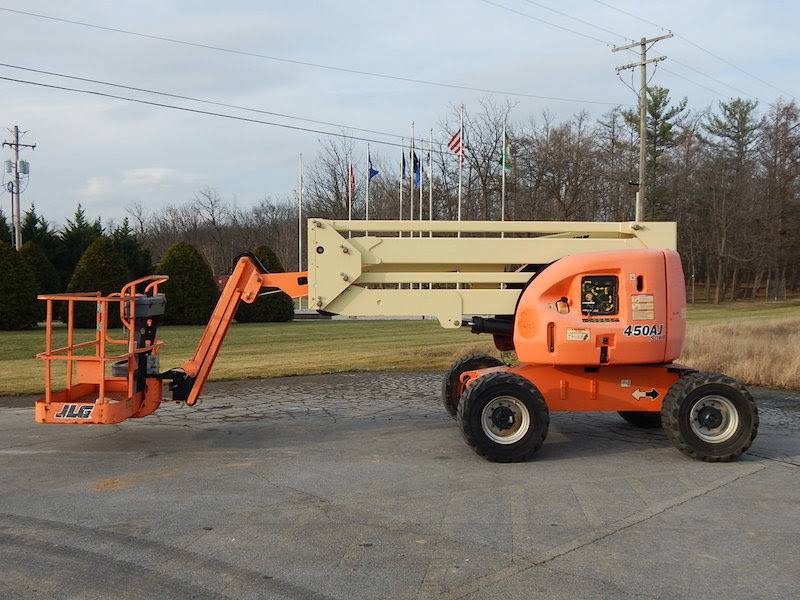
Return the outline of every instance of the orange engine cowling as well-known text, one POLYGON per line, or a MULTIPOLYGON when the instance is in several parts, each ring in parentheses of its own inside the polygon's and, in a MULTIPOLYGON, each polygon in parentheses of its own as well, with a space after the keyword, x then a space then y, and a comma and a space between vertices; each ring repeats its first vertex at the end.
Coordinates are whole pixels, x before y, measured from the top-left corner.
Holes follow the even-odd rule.
POLYGON ((559 260, 543 269, 522 293, 516 311, 514 329, 514 344, 519 360, 526 363, 557 365, 647 364, 672 362, 680 355, 685 334, 685 283, 679 254, 672 250, 622 250, 573 255, 559 260))

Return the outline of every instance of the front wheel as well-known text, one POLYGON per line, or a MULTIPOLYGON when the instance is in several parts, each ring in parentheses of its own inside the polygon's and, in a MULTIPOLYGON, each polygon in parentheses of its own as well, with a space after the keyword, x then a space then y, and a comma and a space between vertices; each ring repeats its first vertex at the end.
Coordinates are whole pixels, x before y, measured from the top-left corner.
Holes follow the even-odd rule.
POLYGON ((446 410, 452 417, 456 417, 459 401, 463 391, 464 387, 460 380, 461 376, 465 372, 494 367, 499 367, 505 365, 502 361, 490 355, 482 353, 473 353, 461 357, 453 363, 443 379, 442 388, 442 401, 446 410))
POLYGON ((662 405, 662 423, 667 436, 680 451, 693 458, 709 462, 725 462, 734 460, 749 448, 757 434, 759 420, 757 408, 752 397, 745 387, 730 377, 713 373, 691 373, 678 380, 669 390, 662 405))
POLYGON ((513 373, 498 371, 481 376, 464 391, 458 406, 458 417, 463 435, 468 444, 480 455, 494 462, 520 462, 530 459, 541 447, 547 435, 549 424, 549 411, 544 399, 536 387, 526 379, 513 373))

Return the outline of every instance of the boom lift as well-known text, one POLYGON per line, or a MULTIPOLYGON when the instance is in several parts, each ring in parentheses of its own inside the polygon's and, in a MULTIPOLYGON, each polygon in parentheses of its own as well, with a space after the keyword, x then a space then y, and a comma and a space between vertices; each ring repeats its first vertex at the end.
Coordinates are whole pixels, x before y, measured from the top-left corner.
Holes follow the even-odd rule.
POLYGON ((458 420, 465 439, 474 450, 492 461, 526 461, 540 448, 547 434, 550 412, 617 412, 636 427, 662 427, 679 450, 702 461, 733 461, 751 445, 758 428, 758 411, 746 388, 721 374, 701 373, 674 363, 681 353, 685 330, 685 292, 674 223, 336 221, 312 218, 308 222, 308 272, 268 273, 253 255, 240 255, 192 358, 177 369, 159 370, 157 330, 167 300, 158 289, 168 278, 156 275, 128 283, 119 294, 63 294, 39 296, 47 302, 46 350, 37 356, 45 361, 46 396, 36 402, 36 420, 43 423, 108 424, 153 413, 163 400, 163 382, 168 381, 172 400, 195 405, 240 302, 254 302, 263 290, 281 291, 294 298, 308 297, 309 305, 323 312, 354 316, 434 316, 445 329, 467 326, 475 333, 491 333, 499 350, 515 351, 519 364, 508 365, 489 355, 472 354, 457 360, 444 377, 442 399, 446 410, 458 420), (93 302, 98 307, 95 339, 76 344, 73 319, 76 302, 93 302), (66 346, 53 349, 54 304, 67 304, 66 346), (52 364, 65 363, 66 388, 52 391, 52 364), (118 310, 125 337, 118 340, 108 335, 111 310, 118 310))

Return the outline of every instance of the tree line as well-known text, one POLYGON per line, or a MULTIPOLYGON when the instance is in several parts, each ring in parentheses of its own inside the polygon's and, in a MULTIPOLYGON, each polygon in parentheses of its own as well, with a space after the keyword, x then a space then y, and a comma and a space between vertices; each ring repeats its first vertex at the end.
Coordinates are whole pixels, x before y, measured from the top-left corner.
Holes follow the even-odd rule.
MULTIPOLYGON (((193 244, 180 240, 175 241, 161 254, 157 265, 152 263, 150 251, 130 227, 128 218, 119 225, 102 226, 100 220, 88 221, 81 205, 61 230, 56 230, 31 207, 25 215, 23 237, 26 241, 19 252, 11 247, 8 225, 0 212, 0 313, 0 330, 16 330, 34 327, 46 318, 46 304, 35 299, 38 295, 62 292, 100 292, 105 295, 120 291, 126 283, 152 273, 167 275, 169 279, 161 289, 170 297, 162 323, 174 325, 194 325, 207 323, 218 299, 220 286, 203 254, 193 244)), ((251 304, 242 304, 235 317, 238 322, 290 321, 294 313, 293 301, 283 293, 261 297, 251 304)), ((97 311, 93 302, 77 302, 72 320, 77 328, 92 328, 96 326, 97 311)), ((282 272, 283 268, 274 252, 262 244, 251 249, 270 272, 282 272)), ((54 302, 54 318, 67 322, 66 305, 54 302)), ((112 309, 109 314, 109 326, 115 328, 121 325, 117 311, 112 309)))
MULTIPOLYGON (((800 115, 795 101, 778 100, 762 110, 756 101, 736 97, 704 110, 689 109, 687 98, 674 100, 666 88, 654 86, 647 89, 646 219, 676 221, 690 301, 718 302, 741 299, 785 299, 798 290, 800 257, 798 177, 800 173, 800 115)), ((483 100, 465 119, 466 150, 463 171, 462 218, 466 220, 496 220, 500 219, 502 131, 507 127, 513 165, 506 175, 506 218, 516 220, 632 221, 638 174, 638 113, 618 106, 593 121, 584 111, 560 122, 547 113, 522 120, 516 117, 514 104, 483 100)), ((149 211, 142 202, 126 207, 128 217, 117 225, 88 220, 82 208, 59 229, 32 208, 24 216, 23 239, 37 245, 56 269, 47 292, 65 288, 82 253, 95 238, 106 235, 118 246, 131 276, 146 272, 178 240, 194 245, 217 276, 227 274, 240 251, 266 244, 290 270, 299 264, 297 246, 298 219, 296 193, 267 198, 244 209, 209 187, 197 192, 192 199, 149 211)), ((322 142, 318 158, 306 169, 303 215, 345 219, 348 211, 348 156, 358 158, 353 207, 355 219, 365 214, 366 156, 359 156, 352 142, 322 142)), ((424 168, 422 218, 456 220, 458 161, 444 146, 436 146, 432 155, 433 215, 429 215, 427 142, 421 142, 416 151, 424 168)), ((397 219, 400 214, 400 150, 394 155, 372 155, 378 174, 370 184, 370 218, 397 219)), ((437 138, 446 140, 459 126, 455 109, 440 118, 437 138)), ((10 242, 9 224, 0 212, 0 238, 10 242)), ((405 179, 403 219, 409 219, 409 181, 405 179)), ((414 196, 415 218, 419 218, 419 197, 414 196)))
MULTIPOLYGON (((701 111, 690 109, 686 98, 673 101, 667 88, 648 87, 646 165, 647 220, 677 221, 690 301, 718 302, 741 299, 784 299, 798 290, 800 257, 798 178, 800 174, 800 115, 796 102, 778 100, 762 111, 754 100, 735 98, 701 111)), ((501 213, 501 151, 503 126, 507 126, 513 165, 506 178, 506 218, 517 220, 553 220, 624 221, 633 219, 639 155, 638 112, 617 106, 593 122, 584 111, 559 122, 546 113, 523 120, 513 119, 515 106, 486 100, 465 119, 466 152, 463 176, 462 219, 499 220, 501 213)), ((291 269, 298 265, 296 193, 279 198, 267 198, 251 208, 241 209, 212 189, 204 189, 189 202, 148 213, 141 204, 128 208, 138 235, 156 256, 175 238, 197 240, 216 272, 225 272, 241 247, 266 242, 291 269)), ((318 158, 307 168, 304 199, 304 215, 344 219, 348 210, 348 155, 359 158, 353 210, 355 219, 365 215, 366 156, 359 156, 351 142, 323 142, 318 158)), ((373 162, 380 174, 372 180, 370 190, 370 217, 395 220, 400 214, 400 152, 394 156, 373 154, 373 162)), ((433 219, 457 219, 458 161, 445 149, 433 152, 433 219)), ((421 142, 417 151, 424 168, 422 218, 429 218, 427 143, 421 142)), ((440 119, 438 137, 446 140, 459 126, 455 110, 440 119)), ((409 182, 405 180, 403 218, 409 219, 409 182)), ((419 199, 415 196, 415 218, 419 217, 419 199)))

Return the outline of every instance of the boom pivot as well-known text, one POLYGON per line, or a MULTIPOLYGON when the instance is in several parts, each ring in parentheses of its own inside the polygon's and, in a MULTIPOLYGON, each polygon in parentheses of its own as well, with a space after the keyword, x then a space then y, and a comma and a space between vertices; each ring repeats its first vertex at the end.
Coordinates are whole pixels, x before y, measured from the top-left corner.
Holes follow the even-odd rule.
POLYGON ((174 400, 183 401, 190 406, 196 403, 235 315, 240 302, 253 303, 265 288, 284 292, 292 298, 299 298, 307 295, 308 283, 306 272, 279 273, 269 273, 255 256, 245 252, 238 257, 234 270, 228 278, 192 358, 183 364, 180 369, 169 371, 166 378, 171 378, 170 388, 174 400))

